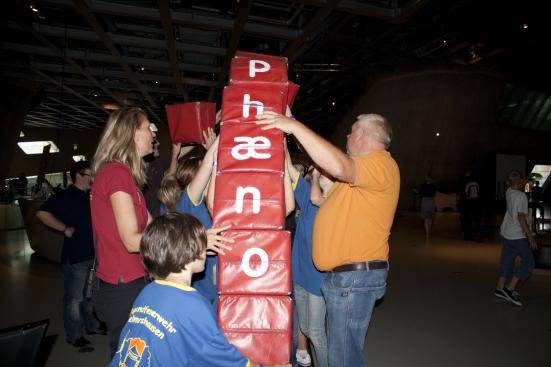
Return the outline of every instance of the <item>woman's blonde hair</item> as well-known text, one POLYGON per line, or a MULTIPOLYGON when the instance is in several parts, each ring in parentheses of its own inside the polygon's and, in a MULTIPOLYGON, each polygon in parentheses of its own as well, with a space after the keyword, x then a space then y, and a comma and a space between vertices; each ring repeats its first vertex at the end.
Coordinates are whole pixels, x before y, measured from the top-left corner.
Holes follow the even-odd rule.
POLYGON ((146 116, 145 112, 141 108, 135 107, 126 107, 115 111, 110 115, 99 142, 98 147, 93 158, 92 167, 92 175, 96 175, 100 168, 106 163, 119 162, 128 166, 137 185, 141 190, 146 182, 146 164, 140 155, 134 140, 135 133, 140 127, 141 123, 146 116))
POLYGON ((165 207, 167 211, 172 212, 176 210, 176 206, 179 201, 183 191, 189 184, 199 169, 202 159, 201 157, 194 157, 185 159, 178 162, 177 168, 175 174, 168 174, 162 179, 157 196, 159 200, 165 207))

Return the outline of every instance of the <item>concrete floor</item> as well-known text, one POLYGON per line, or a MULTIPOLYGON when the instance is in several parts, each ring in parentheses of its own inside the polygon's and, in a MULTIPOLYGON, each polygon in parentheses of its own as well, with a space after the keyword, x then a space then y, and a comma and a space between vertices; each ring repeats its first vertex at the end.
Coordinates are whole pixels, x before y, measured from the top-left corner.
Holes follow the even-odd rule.
MULTIPOLYGON (((376 307, 366 342, 366 353, 370 366, 403 367, 451 367, 478 366, 551 367, 551 270, 536 269, 533 278, 519 290, 525 305, 520 308, 495 298, 492 294, 495 285, 500 247, 493 228, 487 231, 484 242, 480 243, 461 241, 455 213, 439 213, 436 219, 434 235, 429 239, 425 240, 419 215, 412 213, 397 217, 391 239, 391 266, 387 294, 381 304, 376 307)), ((32 254, 24 230, 0 231, 0 329, 26 322, 49 318, 48 340, 53 344, 46 366, 50 367, 67 366, 107 366, 109 356, 106 336, 90 336, 94 350, 83 354, 64 342, 62 318, 62 276, 59 264, 44 260, 32 254)))

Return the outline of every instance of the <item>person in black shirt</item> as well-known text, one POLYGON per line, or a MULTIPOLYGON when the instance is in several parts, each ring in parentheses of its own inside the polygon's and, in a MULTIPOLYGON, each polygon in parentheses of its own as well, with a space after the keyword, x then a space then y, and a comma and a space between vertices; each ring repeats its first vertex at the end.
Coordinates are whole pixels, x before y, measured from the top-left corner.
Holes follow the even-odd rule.
POLYGON ((437 189, 432 180, 432 178, 428 173, 425 177, 425 182, 420 187, 419 193, 421 200, 421 215, 424 220, 424 224, 426 239, 430 236, 432 229, 436 208, 435 199, 437 189))
POLYGON ((100 323, 94 315, 92 306, 89 300, 84 298, 83 291, 87 273, 94 260, 94 249, 93 244, 89 195, 88 191, 91 187, 90 164, 85 161, 78 161, 71 166, 70 173, 73 184, 66 189, 53 196, 38 209, 36 215, 46 226, 64 233, 64 240, 61 257, 64 279, 64 324, 67 342, 77 347, 81 347, 91 343, 83 337, 83 329, 89 334, 105 334, 100 323))

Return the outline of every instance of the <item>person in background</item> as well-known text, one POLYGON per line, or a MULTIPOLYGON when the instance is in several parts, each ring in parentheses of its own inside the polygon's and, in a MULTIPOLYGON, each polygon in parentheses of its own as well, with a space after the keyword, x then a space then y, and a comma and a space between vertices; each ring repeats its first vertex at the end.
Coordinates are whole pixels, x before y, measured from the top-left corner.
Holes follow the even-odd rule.
POLYGON ((427 174, 425 177, 425 181, 420 187, 419 191, 419 195, 421 199, 421 215, 424 221, 425 237, 429 238, 432 231, 433 224, 436 210, 436 205, 435 198, 437 189, 433 182, 431 175, 427 174))
POLYGON ((244 357, 234 345, 230 344, 218 326, 216 317, 207 300, 191 286, 192 275, 204 271, 207 246, 206 232, 200 221, 192 215, 172 212, 156 218, 146 229, 140 243, 140 252, 144 265, 155 280, 142 290, 134 303, 128 320, 122 331, 118 348, 109 366, 113 367, 142 365, 164 367, 182 366, 197 367, 211 366, 228 367, 262 367, 259 363, 253 362, 244 357))
POLYGON ((465 165, 464 172, 460 182, 457 194, 458 196, 458 206, 460 213, 460 218, 465 242, 466 241, 480 241, 481 202, 480 191, 480 187, 478 181, 473 175, 470 165, 465 165))
POLYGON ((39 220, 47 226, 62 233, 64 237, 61 257, 64 283, 63 313, 66 342, 78 348, 91 344, 88 340, 84 338, 83 333, 92 334, 105 334, 105 330, 101 326, 94 314, 91 302, 82 295, 88 270, 93 266, 94 250, 92 239, 92 228, 89 197, 88 191, 91 186, 91 174, 89 162, 85 161, 79 161, 71 165, 70 174, 73 184, 50 198, 37 210, 36 215, 39 220))
POLYGON ((519 282, 527 280, 531 275, 535 265, 534 257, 531 250, 537 250, 537 242, 527 222, 528 206, 527 197, 523 191, 525 180, 519 171, 514 170, 509 173, 507 180, 509 187, 505 193, 507 205, 507 209, 500 228, 500 234, 502 238, 502 246, 499 270, 499 276, 494 294, 497 297, 508 301, 517 306, 522 306, 522 302, 516 289, 519 282), (521 260, 520 266, 515 270, 515 258, 518 256, 521 260))
POLYGON ((152 142, 155 134, 150 128, 150 122, 142 109, 135 107, 126 107, 113 112, 110 116, 102 135, 92 163, 92 172, 95 177, 91 192, 90 201, 97 263, 96 272, 99 282, 99 290, 92 296, 98 317, 106 323, 111 353, 115 352, 121 330, 128 317, 133 301, 148 281, 147 273, 142 264, 139 254, 139 244, 144 229, 151 220, 142 191, 143 187, 146 182, 146 164, 142 158, 153 152, 152 142))

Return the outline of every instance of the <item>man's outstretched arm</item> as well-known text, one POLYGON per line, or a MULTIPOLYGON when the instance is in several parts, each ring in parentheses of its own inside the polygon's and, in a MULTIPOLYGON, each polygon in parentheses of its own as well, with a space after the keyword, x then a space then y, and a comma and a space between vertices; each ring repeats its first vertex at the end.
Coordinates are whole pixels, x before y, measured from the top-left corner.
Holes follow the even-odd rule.
POLYGON ((353 183, 355 179, 355 165, 353 160, 343 152, 332 144, 315 133, 299 121, 289 118, 271 111, 267 111, 262 115, 258 116, 257 124, 263 125, 262 129, 265 130, 276 128, 286 133, 293 134, 306 150, 308 154, 314 162, 339 181, 344 182, 353 183))

